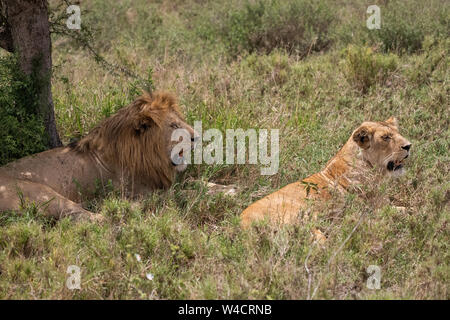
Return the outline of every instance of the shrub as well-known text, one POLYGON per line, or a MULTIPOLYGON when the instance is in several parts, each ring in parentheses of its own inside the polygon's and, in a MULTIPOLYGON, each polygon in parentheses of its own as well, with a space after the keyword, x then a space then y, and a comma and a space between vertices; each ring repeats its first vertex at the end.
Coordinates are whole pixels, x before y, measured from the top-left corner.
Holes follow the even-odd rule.
POLYGON ((254 72, 257 76, 265 79, 271 83, 280 84, 284 84, 289 78, 290 68, 289 59, 288 55, 280 51, 276 50, 268 55, 251 54, 246 57, 242 60, 242 66, 249 69, 254 72))
POLYGON ((424 34, 421 28, 411 24, 403 19, 393 14, 387 14, 383 27, 373 33, 375 37, 381 42, 383 50, 386 52, 392 51, 401 54, 405 52, 410 53, 416 52, 422 48, 422 43, 424 38, 424 34))
MULTIPOLYGON (((382 8, 381 17, 381 28, 377 30, 367 30, 370 40, 375 43, 379 43, 385 52, 394 52, 398 54, 409 53, 414 53, 422 49, 422 44, 426 34, 439 33, 441 23, 445 23, 440 18, 436 21, 436 13, 427 8, 427 4, 421 1, 416 1, 392 1, 384 8, 382 8), (421 15, 416 14, 420 9, 421 15)), ((435 2, 429 5, 438 5, 435 2)))
POLYGON ((37 103, 37 89, 33 83, 32 79, 21 73, 15 56, 7 56, 5 57, 0 57, 0 120, 0 165, 1 165, 24 156, 46 150, 47 140, 43 123, 37 113, 38 108, 37 103))
POLYGON ((385 55, 373 52, 373 50, 366 47, 350 46, 343 51, 344 59, 344 74, 348 81, 358 89, 365 93, 374 83, 380 83, 384 82, 389 74, 397 68, 397 56, 393 54, 385 55))
POLYGON ((411 66, 405 69, 406 76, 411 83, 419 86, 432 84, 434 76, 435 77, 439 78, 438 73, 445 74, 446 70, 446 66, 448 63, 448 56, 450 45, 450 39, 441 40, 437 40, 432 37, 427 36, 424 41, 423 44, 424 53, 420 55, 411 56, 411 66))
POLYGON ((294 53, 304 56, 313 51, 320 51, 327 48, 331 43, 331 38, 329 34, 329 27, 335 18, 334 11, 322 1, 296 0, 287 2, 272 0, 260 0, 254 3, 247 2, 243 8, 231 12, 228 19, 223 28, 222 33, 229 45, 230 50, 233 55, 237 55, 243 51, 252 52, 256 51, 269 52, 276 48, 282 48, 294 53))

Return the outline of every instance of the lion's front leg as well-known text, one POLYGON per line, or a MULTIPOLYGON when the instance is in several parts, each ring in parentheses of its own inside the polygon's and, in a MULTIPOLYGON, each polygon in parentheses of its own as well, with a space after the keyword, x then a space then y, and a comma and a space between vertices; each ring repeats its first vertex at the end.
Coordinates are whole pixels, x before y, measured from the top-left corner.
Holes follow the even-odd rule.
POLYGON ((40 206, 46 215, 57 219, 65 217, 70 217, 79 220, 102 221, 103 217, 100 215, 87 211, 78 204, 68 199, 47 186, 42 184, 21 180, 9 179, 9 182, 1 178, 0 199, 0 211, 15 210, 20 210, 26 201, 33 202, 40 206))

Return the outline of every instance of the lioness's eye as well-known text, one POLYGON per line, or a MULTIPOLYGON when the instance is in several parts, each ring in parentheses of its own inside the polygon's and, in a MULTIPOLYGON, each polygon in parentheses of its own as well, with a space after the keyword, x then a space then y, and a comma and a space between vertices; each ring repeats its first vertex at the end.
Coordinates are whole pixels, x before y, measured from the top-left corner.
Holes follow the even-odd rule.
POLYGON ((386 135, 382 136, 382 139, 385 141, 387 141, 391 139, 391 136, 389 135, 386 135))

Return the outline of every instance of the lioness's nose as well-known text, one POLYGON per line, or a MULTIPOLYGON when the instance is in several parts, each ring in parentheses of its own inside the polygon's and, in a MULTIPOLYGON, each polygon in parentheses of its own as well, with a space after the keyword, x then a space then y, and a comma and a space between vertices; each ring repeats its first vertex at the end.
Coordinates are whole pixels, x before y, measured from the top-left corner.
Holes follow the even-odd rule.
POLYGON ((412 145, 411 143, 403 146, 402 145, 402 149, 409 151, 409 150, 412 145))

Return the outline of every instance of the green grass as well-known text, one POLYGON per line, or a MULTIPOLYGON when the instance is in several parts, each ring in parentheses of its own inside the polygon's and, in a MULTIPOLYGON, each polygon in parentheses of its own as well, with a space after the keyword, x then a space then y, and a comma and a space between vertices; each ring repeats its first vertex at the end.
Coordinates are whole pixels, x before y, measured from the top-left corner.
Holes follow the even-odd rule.
MULTIPOLYGON (((415 1, 389 1, 389 11, 380 4, 385 33, 371 34, 365 27, 367 3, 363 1, 328 1, 330 13, 321 7, 320 17, 336 16, 325 34, 327 45, 305 53, 302 47, 316 34, 308 16, 303 19, 309 32, 286 48, 286 41, 272 42, 261 50, 230 43, 227 28, 237 33, 239 19, 251 12, 239 1, 154 1, 98 1, 81 4, 85 19, 96 31, 94 46, 109 62, 124 66, 146 79, 151 68, 154 87, 174 92, 178 96, 188 122, 203 120, 203 128, 275 128, 280 129, 280 171, 272 176, 262 176, 256 165, 195 165, 179 176, 171 190, 155 192, 138 201, 129 201, 111 193, 87 203, 86 207, 105 216, 106 221, 103 225, 67 220, 47 221, 34 206, 26 207, 22 214, 3 215, 0 221, 0 298, 113 299, 308 299, 323 299, 449 299, 449 196, 449 58, 448 19, 440 13, 449 9, 446 1, 435 0, 422 12, 415 1), (285 185, 320 170, 345 142, 354 128, 365 120, 384 120, 393 115, 398 118, 402 134, 414 144, 405 176, 365 187, 362 196, 337 197, 319 206, 319 219, 315 222, 275 229, 263 223, 246 232, 239 227, 239 214, 252 202, 285 185), (199 179, 238 186, 239 192, 235 198, 209 194, 199 179), (402 20, 390 18, 396 6, 421 20, 423 37, 407 31, 414 27, 402 20), (65 285, 68 265, 79 265, 82 271, 81 290, 68 290, 65 285), (380 291, 367 289, 368 265, 379 265, 382 274, 380 291), (322 247, 314 245, 310 231, 313 226, 323 229, 330 240, 322 247), (392 39, 396 34, 389 31, 405 30, 401 39, 392 39), (355 231, 351 233, 362 214, 364 219, 355 231), (399 212, 394 206, 407 207, 399 212), (350 239, 338 250, 350 233, 350 239), (390 12, 385 22, 382 14, 390 12)), ((65 142, 85 134, 102 119, 130 102, 137 95, 134 79, 113 75, 102 68, 80 47, 63 37, 54 37, 53 42, 54 77, 53 89, 58 129, 65 142)), ((273 25, 262 19, 256 29, 266 36, 283 21, 296 22, 293 16, 276 16, 273 25)), ((288 13, 274 1, 263 1, 271 12, 288 13)), ((252 39, 254 25, 242 32, 244 40, 252 39)), ((291 0, 290 5, 300 7, 309 1, 291 0)))

